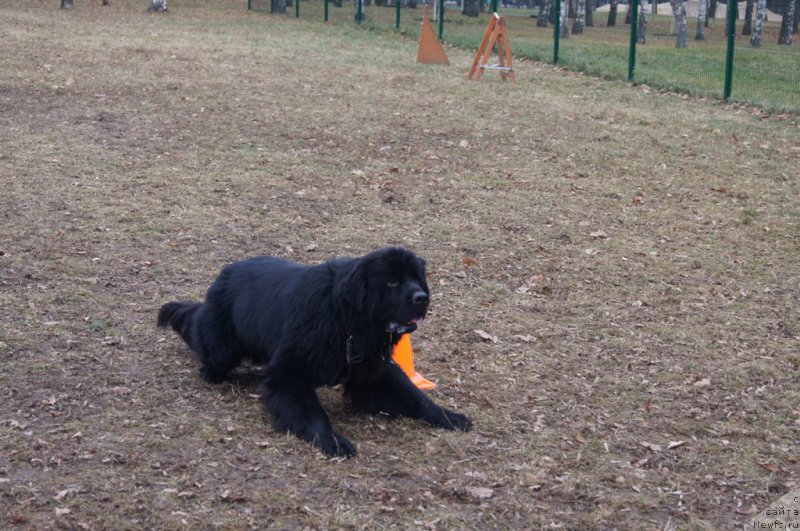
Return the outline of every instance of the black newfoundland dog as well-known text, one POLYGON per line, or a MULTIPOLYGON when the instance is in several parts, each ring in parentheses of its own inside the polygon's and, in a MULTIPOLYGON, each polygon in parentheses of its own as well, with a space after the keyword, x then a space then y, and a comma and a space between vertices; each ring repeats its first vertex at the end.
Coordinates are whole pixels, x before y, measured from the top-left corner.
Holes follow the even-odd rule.
POLYGON ((289 431, 314 444, 329 456, 350 457, 356 454, 354 446, 333 428, 315 393, 318 386, 342 384, 355 409, 366 413, 421 418, 433 426, 468 431, 472 423, 467 417, 437 405, 415 386, 391 358, 393 348, 402 334, 413 332, 426 315, 429 301, 429 291, 425 277, 425 262, 409 250, 391 247, 378 250, 360 258, 335 259, 316 266, 301 265, 273 257, 256 257, 226 266, 208 291, 204 303, 170 302, 161 307, 158 317, 158 326, 171 326, 196 353, 202 365, 200 372, 207 382, 218 383, 246 358, 263 367, 261 391, 264 404, 277 431, 289 431))

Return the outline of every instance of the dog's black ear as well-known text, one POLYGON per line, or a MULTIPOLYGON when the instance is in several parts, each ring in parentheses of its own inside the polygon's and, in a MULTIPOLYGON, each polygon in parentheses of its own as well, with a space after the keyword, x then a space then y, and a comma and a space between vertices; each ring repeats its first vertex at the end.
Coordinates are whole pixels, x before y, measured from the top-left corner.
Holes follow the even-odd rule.
POLYGON ((421 257, 417 256, 416 258, 417 262, 417 268, 418 266, 420 272, 423 277, 424 278, 426 271, 426 261, 421 257))
POLYGON ((368 280, 367 273, 368 267, 363 258, 353 260, 343 268, 337 276, 334 284, 333 293, 335 300, 344 302, 353 310, 358 313, 363 313, 367 311, 368 280))

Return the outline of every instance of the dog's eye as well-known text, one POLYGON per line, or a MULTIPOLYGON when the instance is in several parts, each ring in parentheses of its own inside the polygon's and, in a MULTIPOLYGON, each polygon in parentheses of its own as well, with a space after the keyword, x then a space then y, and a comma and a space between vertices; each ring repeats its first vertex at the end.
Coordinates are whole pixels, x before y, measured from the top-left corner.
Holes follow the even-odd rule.
POLYGON ((392 281, 387 282, 387 286, 393 288, 398 286, 399 285, 399 281, 395 280, 390 280, 392 281))

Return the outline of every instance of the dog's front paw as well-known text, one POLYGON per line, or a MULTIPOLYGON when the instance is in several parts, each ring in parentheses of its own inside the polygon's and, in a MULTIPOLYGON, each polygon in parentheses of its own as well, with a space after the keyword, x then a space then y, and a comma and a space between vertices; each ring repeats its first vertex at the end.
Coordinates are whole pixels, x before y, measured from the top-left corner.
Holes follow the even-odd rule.
POLYGON ((349 458, 356 455, 356 449, 345 437, 335 431, 331 431, 331 433, 316 438, 314 443, 322 452, 331 457, 342 458, 349 458))
POLYGON ((205 382, 213 384, 219 384, 225 381, 225 375, 217 372, 207 366, 203 366, 198 370, 201 376, 205 382))
POLYGON ((463 414, 458 413, 442 408, 442 416, 435 425, 450 430, 458 430, 466 432, 471 430, 472 426, 471 420, 463 414))

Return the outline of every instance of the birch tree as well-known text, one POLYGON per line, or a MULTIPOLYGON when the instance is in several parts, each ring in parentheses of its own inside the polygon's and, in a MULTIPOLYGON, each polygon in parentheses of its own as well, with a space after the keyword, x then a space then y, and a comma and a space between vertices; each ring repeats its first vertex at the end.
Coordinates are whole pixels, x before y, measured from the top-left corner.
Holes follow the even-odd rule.
POLYGON ((705 40, 705 29, 707 25, 708 5, 708 0, 699 0, 699 6, 697 20, 697 28, 695 36, 695 40, 705 40))
POLYGON ((537 21, 537 27, 547 27, 551 9, 552 5, 552 0, 542 0, 540 4, 540 8, 537 21))
POLYGON ((641 3, 640 12, 637 31, 637 44, 646 44, 646 34, 648 19, 648 4, 647 0, 646 0, 641 3))
POLYGON ((572 34, 580 34, 584 33, 585 23, 586 0, 576 0, 575 17, 573 21, 572 34))
POLYGON ((148 9, 149 11, 158 12, 167 12, 167 0, 151 0, 150 5, 148 9))
POLYGON ((794 19, 797 15, 795 6, 796 2, 793 0, 788 0, 788 1, 783 12, 781 25, 778 40, 778 45, 792 45, 792 30, 794 23, 794 19))
MULTIPOLYGON (((686 48, 688 45, 688 34, 685 5, 684 0, 669 0, 673 11, 673 15, 676 23, 676 48, 686 48)), ((698 25, 700 20, 698 17, 698 25)))
POLYGON ((760 47, 766 15, 766 0, 758 0, 756 11, 756 17, 754 31, 751 40, 751 47, 760 47))
POLYGON ((360 22, 364 20, 365 16, 364 10, 365 4, 365 0, 353 0, 354 14, 354 18, 356 22, 360 22))
POLYGON ((561 0, 560 21, 560 38, 569 38, 569 22, 568 18, 570 1, 568 0, 561 0))

